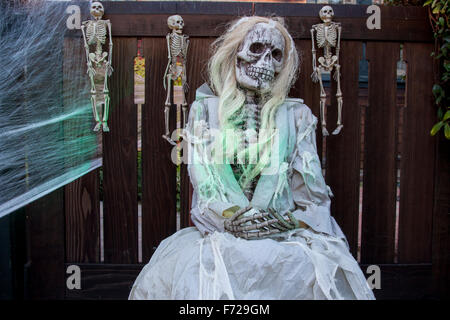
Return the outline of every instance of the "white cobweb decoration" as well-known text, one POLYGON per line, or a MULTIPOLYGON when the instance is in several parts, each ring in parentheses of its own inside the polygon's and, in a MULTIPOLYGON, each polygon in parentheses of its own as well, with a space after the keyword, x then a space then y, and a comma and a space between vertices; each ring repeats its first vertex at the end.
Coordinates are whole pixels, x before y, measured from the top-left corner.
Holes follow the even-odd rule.
POLYGON ((78 34, 68 32, 66 25, 67 15, 65 11, 67 4, 41 0, 24 2, 11 0, 0 2, 0 217, 5 215, 50 192, 72 181, 100 165, 97 137, 92 131, 93 121, 89 98, 89 92, 82 41, 78 34))

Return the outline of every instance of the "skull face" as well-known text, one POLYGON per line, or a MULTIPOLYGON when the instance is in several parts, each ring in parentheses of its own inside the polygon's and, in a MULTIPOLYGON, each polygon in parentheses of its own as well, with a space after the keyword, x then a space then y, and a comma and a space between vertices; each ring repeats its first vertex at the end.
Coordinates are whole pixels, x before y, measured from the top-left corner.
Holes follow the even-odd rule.
POLYGON ((321 19, 324 23, 328 23, 331 22, 334 16, 334 12, 331 6, 325 6, 320 10, 319 15, 321 19))
POLYGON ((258 23, 249 31, 240 46, 237 54, 236 71, 236 78, 239 85, 244 88, 261 93, 265 93, 270 91, 272 83, 282 68, 284 59, 285 41, 284 37, 278 29, 271 25, 266 23, 258 23))
POLYGON ((94 2, 91 4, 90 11, 91 16, 95 18, 96 19, 101 19, 104 14, 104 9, 103 5, 99 2, 94 2))
POLYGON ((184 26, 184 22, 181 16, 177 15, 172 15, 174 16, 170 16, 167 21, 168 25, 168 27, 172 30, 174 30, 180 34, 184 26))

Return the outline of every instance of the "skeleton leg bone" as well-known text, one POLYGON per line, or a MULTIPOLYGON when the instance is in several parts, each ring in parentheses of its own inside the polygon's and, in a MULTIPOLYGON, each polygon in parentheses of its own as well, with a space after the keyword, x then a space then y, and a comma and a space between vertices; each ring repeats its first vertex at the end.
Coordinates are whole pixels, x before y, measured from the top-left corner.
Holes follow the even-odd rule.
POLYGON ((89 75, 91 86, 91 94, 95 94, 96 92, 94 80, 94 74, 90 74, 92 75, 89 75))
POLYGON ((90 75, 89 77, 91 82, 91 104, 94 118, 96 122, 96 124, 93 130, 95 131, 99 131, 101 123, 99 114, 97 109, 96 92, 97 94, 95 87, 93 76, 94 75, 90 75))
POLYGON ((334 135, 340 134, 339 133, 343 127, 341 116, 342 116, 342 111, 343 101, 342 94, 340 86, 340 65, 338 64, 337 63, 335 67, 336 69, 334 76, 334 77, 337 83, 337 91, 336 96, 338 104, 338 114, 337 125, 336 129, 331 133, 334 135))
POLYGON ((167 90, 167 94, 165 104, 167 106, 171 106, 171 84, 172 80, 171 78, 171 74, 168 74, 166 80, 167 90))
POLYGON ((104 105, 103 114, 103 121, 102 119, 103 127, 103 131, 105 132, 109 132, 109 128, 107 124, 108 117, 109 115, 110 99, 109 94, 105 94, 104 97, 104 101, 105 101, 104 105))
POLYGON ((320 85, 320 113, 321 117, 322 135, 324 136, 328 136, 329 134, 326 128, 325 110, 326 102, 326 93, 323 86, 322 77, 322 70, 319 66, 318 71, 318 77, 320 85))
POLYGON ((182 129, 184 130, 186 126, 186 120, 187 110, 187 106, 183 105, 182 107, 183 117, 182 129))
POLYGON ((96 124, 93 130, 94 131, 98 131, 100 130, 101 122, 98 112, 97 107, 96 95, 94 94, 92 95, 91 96, 91 102, 94 118, 96 122, 96 124))
POLYGON ((167 95, 165 103, 164 113, 165 123, 165 132, 166 133, 161 136, 168 141, 171 144, 175 146, 176 142, 171 139, 170 136, 169 122, 170 110, 171 104, 172 106, 171 99, 171 87, 172 81, 171 74, 168 74, 166 78, 167 91, 167 95))
POLYGON ((107 83, 107 77, 105 73, 104 84, 104 90, 103 88, 104 100, 103 119, 102 118, 103 130, 105 132, 109 132, 109 128, 107 124, 107 122, 109 114, 110 100, 109 91, 107 83))
POLYGON ((164 109, 165 125, 165 134, 162 135, 162 137, 168 141, 171 144, 175 146, 176 144, 177 143, 170 138, 169 122, 170 108, 171 107, 166 105, 164 109))

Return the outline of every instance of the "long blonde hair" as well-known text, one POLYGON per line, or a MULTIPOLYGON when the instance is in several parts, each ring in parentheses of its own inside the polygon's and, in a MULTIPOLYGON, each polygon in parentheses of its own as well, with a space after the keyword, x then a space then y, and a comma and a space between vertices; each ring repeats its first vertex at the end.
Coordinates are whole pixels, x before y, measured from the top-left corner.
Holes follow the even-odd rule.
MULTIPOLYGON (((228 129, 237 129, 235 118, 244 105, 245 101, 245 95, 238 87, 235 70, 237 61, 237 54, 240 46, 248 32, 258 23, 266 23, 272 25, 281 32, 285 41, 285 51, 282 69, 276 77, 261 110, 261 128, 263 132, 271 132, 275 127, 275 119, 278 108, 284 101, 288 94, 290 88, 295 81, 297 75, 299 60, 295 45, 282 20, 283 19, 253 16, 240 18, 232 23, 225 34, 218 38, 212 45, 214 53, 210 60, 208 65, 209 83, 211 88, 219 98, 218 117, 222 132, 228 129)), ((253 146, 259 150, 259 161, 242 177, 241 186, 246 186, 254 178, 261 173, 262 169, 267 165, 270 155, 273 137, 270 135, 262 138, 258 144, 253 146)), ((249 150, 239 150, 239 143, 227 144, 227 147, 232 146, 231 150, 226 149, 227 153, 237 153, 238 157, 249 152, 249 150)), ((216 148, 223 148, 224 139, 216 139, 216 148)))

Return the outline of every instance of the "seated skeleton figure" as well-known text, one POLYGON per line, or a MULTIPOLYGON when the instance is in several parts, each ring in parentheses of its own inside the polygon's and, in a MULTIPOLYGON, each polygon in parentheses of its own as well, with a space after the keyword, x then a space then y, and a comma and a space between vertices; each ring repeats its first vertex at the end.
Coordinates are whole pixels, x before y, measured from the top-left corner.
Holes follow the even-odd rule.
POLYGON ((373 295, 357 263, 350 253, 344 234, 330 214, 330 190, 323 178, 315 141, 316 118, 302 100, 286 97, 295 79, 298 68, 298 54, 293 41, 281 20, 275 18, 255 17, 244 17, 233 23, 228 30, 215 44, 215 52, 209 63, 209 86, 205 84, 197 90, 196 100, 191 107, 185 138, 188 145, 189 173, 194 190, 191 215, 195 227, 182 229, 162 242, 133 285, 129 299, 374 299, 373 295))

